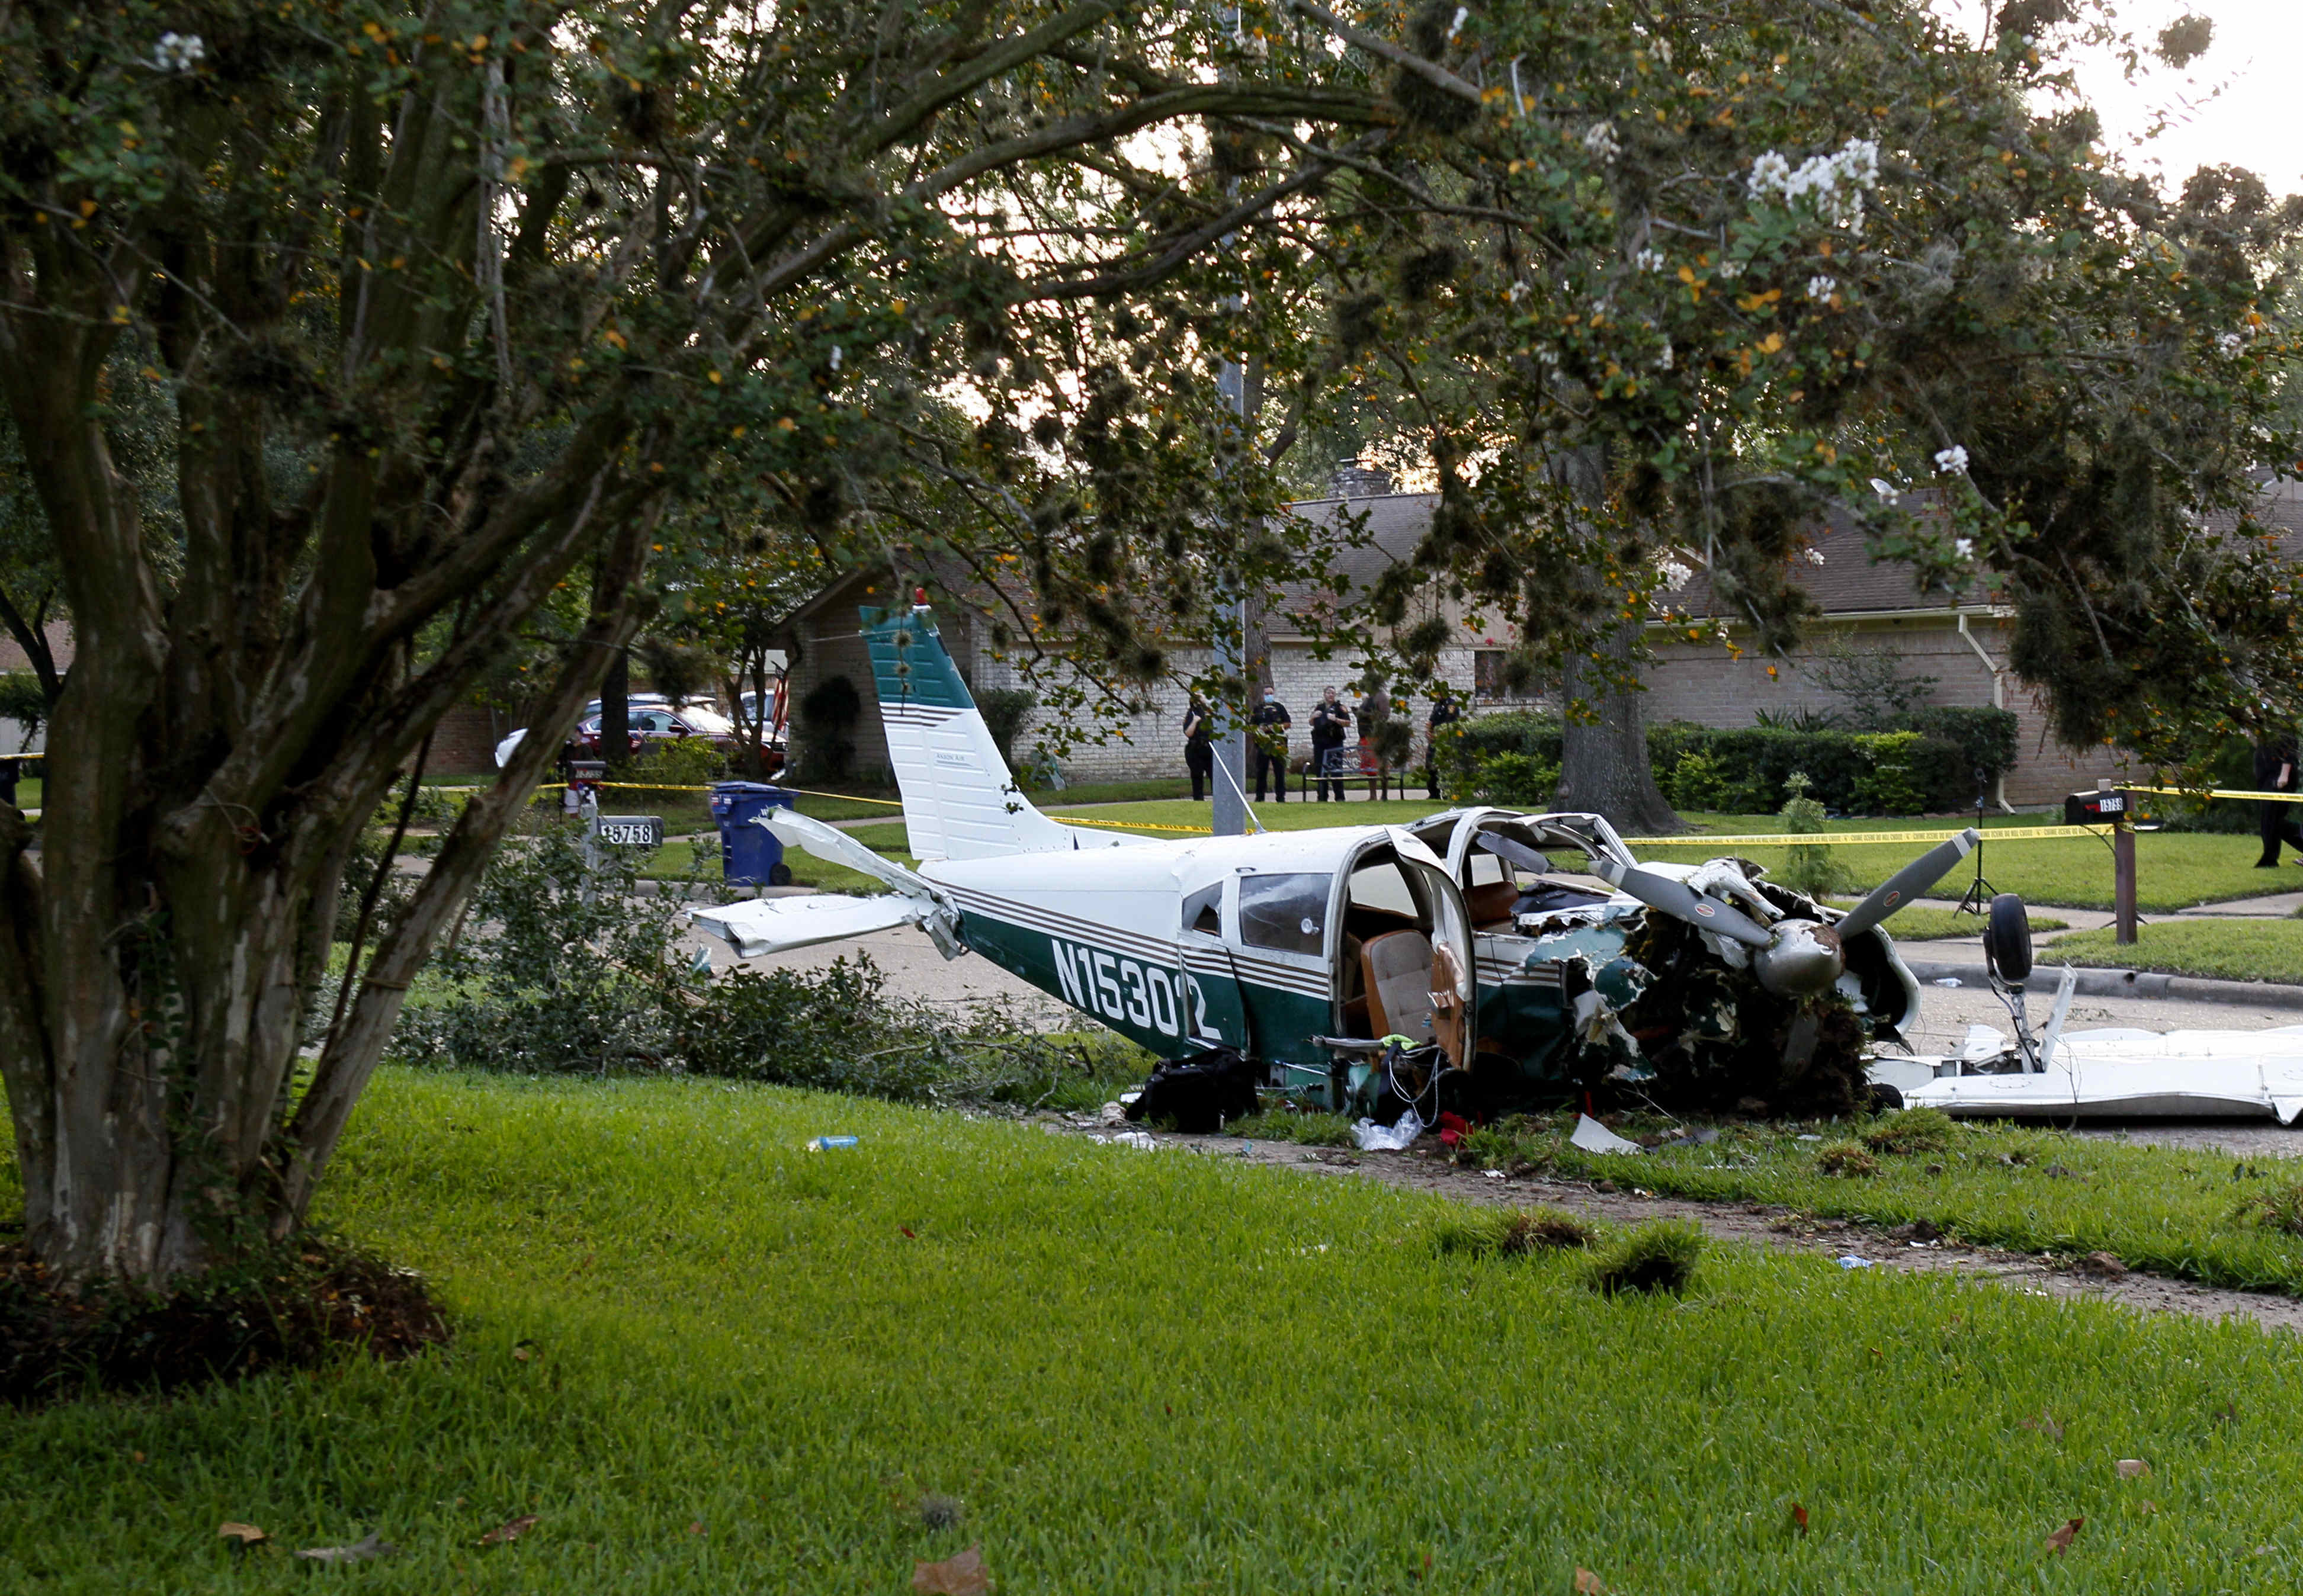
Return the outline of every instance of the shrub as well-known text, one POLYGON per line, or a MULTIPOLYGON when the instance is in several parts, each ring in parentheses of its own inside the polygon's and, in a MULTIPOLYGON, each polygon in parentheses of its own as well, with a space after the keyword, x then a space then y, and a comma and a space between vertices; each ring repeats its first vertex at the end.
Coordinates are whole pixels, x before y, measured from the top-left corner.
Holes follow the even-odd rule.
POLYGON ((1107 1084, 1141 1077, 1149 1056, 1116 1036, 1088 1041, 1040 1032, 994 1009, 957 1016, 886 991, 883 974, 866 959, 837 961, 822 972, 735 970, 714 979, 692 973, 677 945, 685 899, 635 896, 630 859, 608 850, 588 873, 575 828, 555 825, 501 852, 474 900, 468 933, 434 960, 447 994, 407 1009, 393 1041, 396 1054, 415 1064, 538 1073, 681 1072, 856 1093, 912 1102, 978 1102, 1037 1105, 1060 1096, 1076 1107, 1101 1102, 1107 1084))
POLYGON ((1828 1177, 1854 1179, 1876 1176, 1879 1172, 1879 1164, 1869 1150, 1855 1141, 1841 1141, 1828 1144, 1818 1149, 1815 1162, 1818 1172, 1828 1177))
MULTIPOLYGON (((1849 871, 1834 858, 1828 844, 1791 846, 1783 865, 1773 875, 1784 886, 1818 899, 1845 887, 1849 878, 1849 871)), ((1792 794, 1779 813, 1785 831, 1797 834, 1821 833, 1826 814, 1822 804, 1809 794, 1805 774, 1794 771, 1787 783, 1792 794)))
POLYGON ((1706 1243, 1701 1230, 1687 1221, 1657 1221, 1632 1230, 1594 1259, 1585 1280, 1591 1289, 1609 1298, 1624 1291, 1682 1295, 1691 1285, 1706 1243))
POLYGON ((626 785, 669 788, 704 786, 726 777, 728 767, 727 753, 713 743, 701 737, 656 741, 645 748, 641 755, 629 765, 621 779, 626 785))
POLYGON ((1851 806, 1862 813, 1884 815, 1902 815, 1920 812, 1927 805, 1927 794, 1919 786, 1912 765, 1913 751, 1921 739, 1918 732, 1898 732, 1858 734, 1853 740, 1869 761, 1869 769, 1854 782, 1851 806))
POLYGON ((1026 688, 991 688, 974 695, 989 733, 1004 763, 1013 771, 1015 766, 1014 743, 1030 713, 1038 704, 1037 695, 1026 688))
POLYGON ((1958 1124, 1941 1110, 1929 1107, 1903 1109, 1885 1116, 1865 1133, 1861 1140, 1874 1152, 1889 1155, 1903 1156, 1948 1152, 1959 1135, 1958 1124))
POLYGON ((1559 766, 1531 754, 1509 752, 1491 756, 1480 766, 1472 795, 1482 802, 1506 807, 1538 809, 1548 805, 1560 777, 1559 766))

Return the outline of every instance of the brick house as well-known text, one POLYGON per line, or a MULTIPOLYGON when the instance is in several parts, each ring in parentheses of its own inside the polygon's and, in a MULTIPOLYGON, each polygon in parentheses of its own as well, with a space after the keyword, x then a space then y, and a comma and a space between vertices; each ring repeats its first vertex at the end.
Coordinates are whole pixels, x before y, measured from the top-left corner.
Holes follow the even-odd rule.
MULTIPOLYGON (((1665 601, 1703 623, 1696 642, 1675 621, 1652 622, 1649 640, 1656 657, 1646 674, 1649 722, 1684 721, 1722 727, 1750 726, 1759 710, 1843 710, 1846 706, 1813 679, 1826 649, 1845 643, 1892 652, 1907 676, 1934 677, 1930 701, 1944 705, 1998 705, 2017 714, 2020 759, 2003 784, 2005 800, 2018 805, 2054 803, 2064 794, 2123 773, 2123 760, 2108 749, 2069 750, 2054 743, 2037 694, 2004 666, 2011 616, 1987 596, 1918 593, 1908 565, 1870 561, 1860 530, 1837 521, 1818 531, 1801 580, 1825 611, 1801 650, 1784 659, 1734 654, 1715 639, 1709 585, 1700 573, 1665 601)), ((851 734, 858 774, 886 766, 871 676, 856 628, 856 607, 896 602, 898 595, 886 571, 856 574, 829 587, 788 617, 780 640, 791 657, 792 702, 832 674, 848 676, 865 709, 851 734)), ((1067 778, 1080 782, 1180 775, 1185 694, 1167 683, 1143 692, 1147 708, 1105 741, 1076 748, 1060 761, 1067 778)), ((1365 519, 1370 546, 1340 551, 1337 562, 1356 583, 1370 583, 1384 564, 1408 558, 1437 502, 1433 495, 1354 491, 1291 506, 1293 513, 1323 523, 1345 510, 1365 519)), ((1296 719, 1291 751, 1306 753, 1308 713, 1325 685, 1346 687, 1354 673, 1343 654, 1320 660, 1311 640, 1278 616, 1266 621, 1263 675, 1296 719)), ((1442 653, 1439 674, 1478 709, 1547 707, 1551 700, 1511 698, 1500 668, 1514 638, 1500 626, 1442 653)), ((943 602, 937 615, 947 646, 979 690, 1018 685, 1017 671, 979 643, 966 605, 943 602)), ((2298 526, 2303 528, 2303 500, 2291 486, 2274 491, 2298 526)), ((1035 710, 1016 742, 1020 762, 1046 718, 1035 710)), ((1411 683, 1412 711, 1420 729, 1430 683, 1411 683)), ((1186 674, 1205 664, 1194 651, 1175 660, 1186 674)), ((795 731, 795 761, 806 760, 806 728, 795 731)))

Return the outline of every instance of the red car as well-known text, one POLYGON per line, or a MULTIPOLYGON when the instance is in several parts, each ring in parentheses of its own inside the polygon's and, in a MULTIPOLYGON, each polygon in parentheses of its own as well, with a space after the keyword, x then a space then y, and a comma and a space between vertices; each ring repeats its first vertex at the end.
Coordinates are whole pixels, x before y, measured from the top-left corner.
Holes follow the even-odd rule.
MULTIPOLYGON (((651 744, 699 737, 725 752, 733 752, 738 745, 732 723, 711 709, 693 704, 674 710, 654 704, 633 704, 628 709, 629 752, 636 757, 651 744)), ((569 742, 569 758, 600 759, 600 717, 592 716, 578 723, 569 742)))

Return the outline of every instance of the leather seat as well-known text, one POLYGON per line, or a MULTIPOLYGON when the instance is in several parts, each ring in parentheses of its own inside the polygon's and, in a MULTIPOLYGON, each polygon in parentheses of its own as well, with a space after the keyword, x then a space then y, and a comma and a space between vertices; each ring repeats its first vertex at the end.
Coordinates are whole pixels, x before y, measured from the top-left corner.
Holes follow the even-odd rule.
POLYGON ((1513 924, 1512 909, 1520 895, 1519 888, 1511 881, 1497 881, 1472 886, 1464 895, 1467 911, 1473 928, 1480 930, 1510 929, 1513 924))
POLYGON ((1361 953, 1372 1031, 1378 1036, 1397 1033, 1421 1043, 1430 1038, 1432 943, 1421 931, 1402 930, 1374 937, 1363 945, 1361 953))

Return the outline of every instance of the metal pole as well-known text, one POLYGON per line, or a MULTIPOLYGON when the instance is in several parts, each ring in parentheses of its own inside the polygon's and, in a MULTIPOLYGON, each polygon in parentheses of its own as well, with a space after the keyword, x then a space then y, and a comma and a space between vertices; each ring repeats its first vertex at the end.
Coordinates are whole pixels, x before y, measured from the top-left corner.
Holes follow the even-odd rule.
POLYGON ((2137 869, 2134 830, 2123 817, 2114 824, 2113 841, 2115 876, 2114 898, 2115 944, 2121 945, 2133 945, 2138 940, 2137 889, 2137 869))
MULTIPOLYGON (((1247 674, 1250 663, 1246 658, 1246 608, 1236 567, 1220 574, 1223 594, 1219 605, 1214 654, 1219 676, 1245 682, 1244 701, 1213 705, 1219 735, 1213 737, 1214 777, 1211 797, 1212 834, 1219 836, 1246 835, 1247 808, 1244 789, 1247 773, 1247 735, 1244 718, 1255 685, 1247 674)), ((1230 441, 1242 454, 1253 441, 1253 432, 1246 424, 1246 375, 1243 365, 1227 357, 1218 371, 1218 390, 1231 415, 1236 436, 1230 441)), ((1234 5, 1219 12, 1219 29, 1229 29, 1237 41, 1244 25, 1241 9, 1234 5)), ((1235 312, 1241 307, 1240 297, 1229 296, 1227 304, 1235 312)), ((1227 186, 1227 194, 1236 196, 1236 180, 1227 186)))

